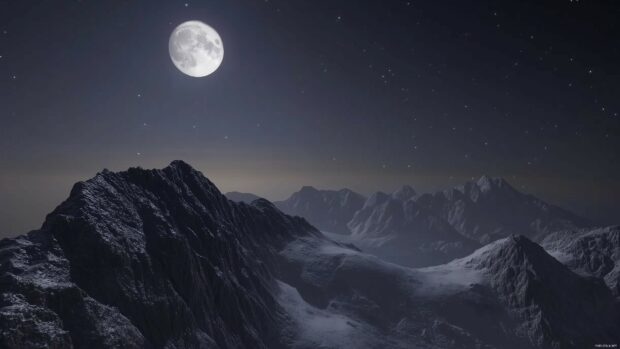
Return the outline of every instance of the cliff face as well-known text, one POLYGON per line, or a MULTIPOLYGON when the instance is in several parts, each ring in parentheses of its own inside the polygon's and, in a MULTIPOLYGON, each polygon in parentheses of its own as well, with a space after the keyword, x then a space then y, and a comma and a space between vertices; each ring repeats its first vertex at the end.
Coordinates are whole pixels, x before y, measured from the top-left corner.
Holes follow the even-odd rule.
POLYGON ((48 216, 41 230, 13 240, 2 240, 1 253, 2 323, 17 326, 19 330, 4 329, 3 342, 10 347, 41 346, 49 343, 63 348, 72 347, 234 347, 271 348, 279 346, 275 325, 279 312, 272 295, 275 284, 273 276, 275 252, 293 237, 318 234, 306 221, 285 216, 266 201, 257 201, 254 205, 236 204, 226 199, 210 181, 184 163, 174 162, 163 170, 132 169, 121 173, 102 172, 89 181, 76 184, 67 200, 48 216))

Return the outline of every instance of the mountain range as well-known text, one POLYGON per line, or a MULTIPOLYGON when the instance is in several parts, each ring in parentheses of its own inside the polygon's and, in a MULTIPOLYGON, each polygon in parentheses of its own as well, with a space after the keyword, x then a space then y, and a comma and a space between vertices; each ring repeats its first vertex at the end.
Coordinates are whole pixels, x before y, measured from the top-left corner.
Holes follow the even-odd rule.
POLYGON ((347 225, 351 217, 364 205, 365 197, 348 189, 344 189, 336 191, 332 190, 318 190, 310 186, 303 186, 301 190, 293 194, 286 200, 273 202, 277 207, 284 212, 291 215, 301 216, 307 219, 318 228, 327 232, 341 234, 349 234, 351 233, 347 225))
POLYGON ((353 243, 367 251, 389 261, 415 267, 444 263, 452 259, 465 256, 484 244, 516 234, 538 241, 551 232, 570 229, 581 229, 596 226, 593 222, 530 195, 519 192, 503 179, 483 176, 481 178, 450 189, 434 193, 418 194, 411 186, 405 186, 390 194, 376 192, 362 202, 362 196, 347 189, 323 191, 309 187, 305 187, 285 201, 276 204, 284 213, 301 216, 328 235, 336 230, 330 222, 340 222, 338 232, 347 236, 331 236, 337 240, 353 243), (342 209, 341 201, 323 199, 333 197, 337 193, 345 193, 349 197, 359 198, 342 209))
MULTIPOLYGON (((602 229, 599 234, 582 230, 546 235, 540 245, 524 235, 509 235, 478 248, 464 257, 434 266, 411 268, 387 262, 349 243, 339 242, 323 234, 303 218, 289 216, 265 199, 253 200, 250 204, 229 200, 205 176, 180 160, 159 171, 134 168, 118 173, 106 171, 74 186, 68 199, 47 216, 41 228, 18 237, 0 240, 0 348, 411 348, 583 348, 620 342, 620 308, 607 279, 618 250, 617 228, 602 229), (603 268, 589 262, 594 259, 605 261, 603 268), (569 259, 553 258, 561 253, 569 259)), ((428 217, 437 217, 448 240, 464 234, 409 195, 400 191, 392 195, 370 198, 355 212, 383 210, 393 216, 404 215, 400 221, 393 219, 379 227, 408 227, 422 219, 426 228, 428 217), (391 204, 405 208, 392 211, 391 204)), ((370 233, 356 225, 346 224, 353 235, 370 233)), ((393 233, 394 229, 372 234, 383 237, 393 233)), ((346 193, 344 203, 359 199, 346 193)))

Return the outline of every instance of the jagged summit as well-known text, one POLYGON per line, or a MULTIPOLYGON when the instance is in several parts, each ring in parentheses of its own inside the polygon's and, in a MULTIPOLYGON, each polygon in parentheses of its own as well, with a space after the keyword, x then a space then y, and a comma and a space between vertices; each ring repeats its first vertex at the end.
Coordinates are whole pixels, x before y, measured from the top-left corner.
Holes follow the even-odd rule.
POLYGON ((0 337, 0 341, 29 341, 25 347, 46 347, 52 344, 64 348, 106 348, 113 347, 142 348, 222 347, 277 348, 283 346, 278 341, 276 324, 272 319, 279 310, 272 293, 277 286, 272 274, 275 252, 288 242, 301 236, 316 237, 320 234, 304 220, 284 215, 266 200, 258 200, 252 205, 240 205, 227 200, 207 178, 180 160, 161 170, 134 168, 121 172, 103 171, 90 180, 77 183, 68 199, 48 215, 41 229, 24 238, 2 240, 0 247, 0 309, 0 324, 14 324, 19 327, 0 337), (28 318, 30 321, 16 322, 15 317, 28 318))
POLYGON ((405 201, 415 196, 417 193, 411 186, 407 185, 403 185, 402 187, 392 193, 392 197, 402 201, 405 201))
POLYGON ((475 183, 482 192, 487 192, 494 189, 514 189, 504 178, 500 177, 493 177, 486 175, 482 175, 475 183))
MULTIPOLYGON (((542 247, 522 235, 512 235, 506 238, 501 239, 486 245, 465 258, 466 263, 474 265, 480 268, 501 268, 500 264, 520 266, 524 263, 536 264, 537 263, 549 263, 561 266, 555 259, 547 254, 542 247)), ((463 263, 462 259, 459 263, 463 263)))

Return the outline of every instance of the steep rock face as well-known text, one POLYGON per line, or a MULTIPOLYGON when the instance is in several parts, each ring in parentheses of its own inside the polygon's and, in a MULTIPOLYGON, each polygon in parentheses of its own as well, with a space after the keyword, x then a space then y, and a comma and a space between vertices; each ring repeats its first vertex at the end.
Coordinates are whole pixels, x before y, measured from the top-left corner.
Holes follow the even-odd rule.
POLYGON ((257 200, 262 198, 252 193, 246 193, 234 191, 230 192, 227 192, 225 195, 228 199, 238 203, 241 202, 248 204, 249 204, 256 200, 257 200))
POLYGON ((229 348, 281 348, 277 323, 280 311, 272 295, 277 285, 273 277, 275 253, 288 241, 298 236, 320 234, 303 220, 282 215, 270 202, 260 200, 251 205, 235 204, 226 199, 213 184, 186 164, 178 161, 163 170, 132 169, 117 174, 105 171, 89 181, 76 184, 67 200, 48 216, 41 230, 20 238, 3 240, 0 246, 0 289, 2 293, 0 315, 3 345, 10 348, 55 346, 65 348, 153 347, 158 348, 214 347, 229 348), (31 341, 32 345, 20 344, 24 340, 31 341))
POLYGON ((415 195, 412 189, 406 187, 390 195, 379 192, 372 195, 355 215, 348 225, 352 233, 351 242, 359 246, 364 250, 374 254, 386 260, 408 266, 424 266, 444 263, 452 259, 465 256, 478 247, 477 243, 460 235, 446 222, 415 202, 411 198, 415 195))
POLYGON ((299 216, 303 217, 320 230, 340 234, 350 234, 347 224, 357 210, 361 208, 365 200, 363 196, 348 189, 342 189, 337 191, 329 190, 318 190, 309 186, 305 186, 299 191, 293 194, 286 200, 273 203, 281 210, 290 215, 299 216))
POLYGON ((34 231, 25 236, 10 240, 5 238, 0 244, 0 348, 34 348, 113 347, 141 348, 146 346, 147 342, 138 329, 117 309, 97 302, 70 280, 70 264, 55 240, 50 234, 39 231, 34 231))
POLYGON ((616 296, 620 295, 620 226, 612 226, 610 227, 556 232, 544 238, 541 242, 541 246, 560 261, 571 269, 579 274, 602 278, 616 296))
POLYGON ((475 182, 469 182, 460 187, 433 194, 424 194, 415 199, 418 204, 430 210, 448 222, 461 234, 484 244, 514 234, 522 234, 536 240, 551 232, 561 230, 593 226, 591 222, 553 205, 548 204, 533 196, 524 194, 516 190, 503 179, 484 176, 475 182))
POLYGON ((579 277, 548 254, 542 247, 522 236, 512 236, 488 245, 462 260, 453 263, 467 265, 484 270, 488 282, 504 305, 521 321, 515 331, 520 336, 526 336, 534 346, 547 348, 588 347, 595 343, 616 343, 619 337, 618 306, 608 289, 598 279, 579 277))

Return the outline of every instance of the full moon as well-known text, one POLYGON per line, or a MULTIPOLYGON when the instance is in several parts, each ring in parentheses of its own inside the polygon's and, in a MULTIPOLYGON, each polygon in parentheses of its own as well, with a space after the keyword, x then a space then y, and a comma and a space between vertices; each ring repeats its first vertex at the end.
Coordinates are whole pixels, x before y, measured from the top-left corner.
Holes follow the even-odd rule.
POLYGON ((210 26, 200 21, 187 21, 176 27, 172 33, 169 40, 169 53, 172 61, 177 68, 185 74, 194 77, 204 77, 216 71, 222 62, 224 53, 224 49, 222 40, 218 33, 210 26))

